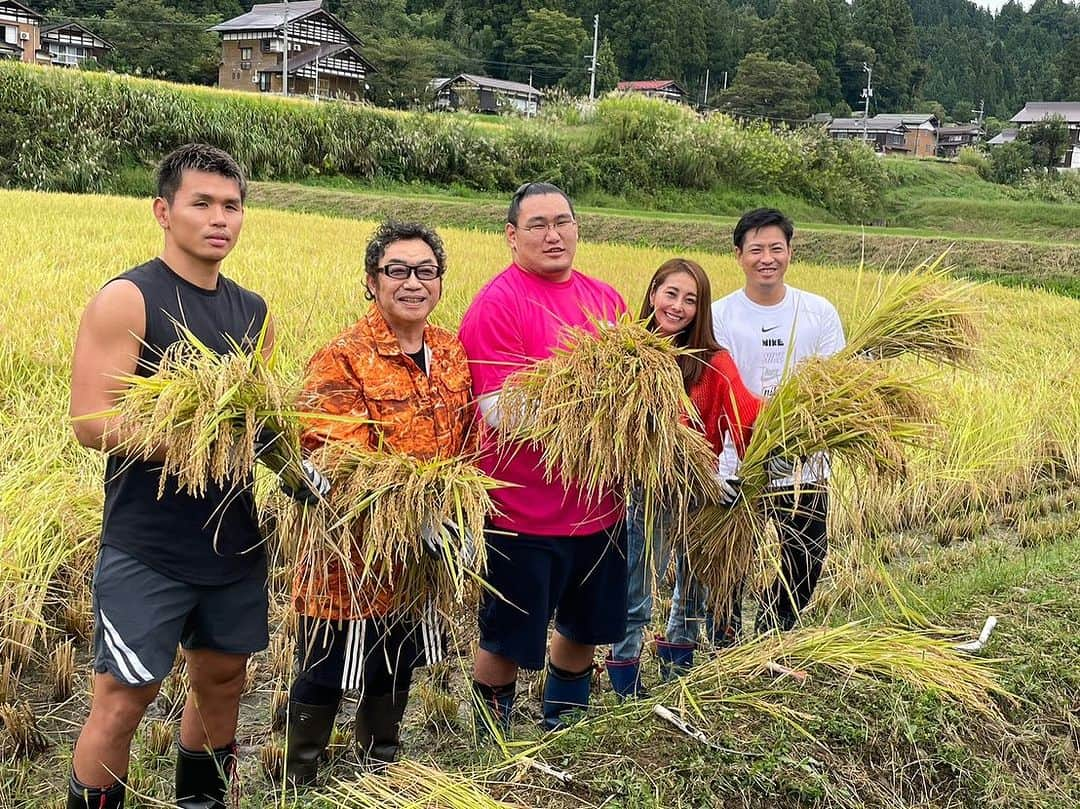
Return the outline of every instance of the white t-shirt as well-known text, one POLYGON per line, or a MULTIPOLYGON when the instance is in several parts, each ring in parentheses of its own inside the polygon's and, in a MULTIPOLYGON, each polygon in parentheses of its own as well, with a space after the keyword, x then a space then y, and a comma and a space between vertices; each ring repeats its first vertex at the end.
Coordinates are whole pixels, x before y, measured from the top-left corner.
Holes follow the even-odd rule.
MULTIPOLYGON (((717 342, 731 353, 744 383, 751 392, 762 397, 771 397, 790 369, 809 356, 832 356, 846 345, 843 328, 836 308, 823 297, 788 286, 782 302, 769 306, 754 303, 741 288, 712 304, 713 329, 717 342)), ((828 478, 828 460, 822 455, 809 460, 802 468, 799 482, 810 483, 828 478)), ((738 456, 730 444, 725 447, 719 466, 722 475, 734 474, 738 467, 738 456)), ((776 484, 789 485, 794 481, 787 480, 776 484)))

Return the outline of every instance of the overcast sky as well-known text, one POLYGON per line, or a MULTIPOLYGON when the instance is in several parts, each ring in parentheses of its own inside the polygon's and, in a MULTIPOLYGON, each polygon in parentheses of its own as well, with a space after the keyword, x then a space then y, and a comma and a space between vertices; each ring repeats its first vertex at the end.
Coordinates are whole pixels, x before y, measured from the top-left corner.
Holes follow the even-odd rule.
MULTIPOLYGON (((989 9, 995 12, 1005 5, 1008 0, 975 0, 976 4, 981 7, 989 9)), ((1019 0, 1021 6, 1026 9, 1032 5, 1033 0, 1019 0)))

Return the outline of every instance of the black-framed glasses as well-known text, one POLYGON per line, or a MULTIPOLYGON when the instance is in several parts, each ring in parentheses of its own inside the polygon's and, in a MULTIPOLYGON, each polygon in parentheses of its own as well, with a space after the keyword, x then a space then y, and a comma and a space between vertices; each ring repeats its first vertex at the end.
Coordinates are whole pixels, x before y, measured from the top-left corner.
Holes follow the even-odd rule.
POLYGON ((393 280, 405 280, 414 274, 418 280, 429 281, 437 279, 443 276, 446 269, 438 265, 430 264, 411 265, 398 262, 392 262, 377 268, 377 270, 393 280))
POLYGON ((577 224, 575 219, 571 217, 560 217, 555 220, 550 222, 546 221, 534 222, 520 227, 531 234, 537 236, 545 235, 551 228, 563 235, 568 232, 577 224))

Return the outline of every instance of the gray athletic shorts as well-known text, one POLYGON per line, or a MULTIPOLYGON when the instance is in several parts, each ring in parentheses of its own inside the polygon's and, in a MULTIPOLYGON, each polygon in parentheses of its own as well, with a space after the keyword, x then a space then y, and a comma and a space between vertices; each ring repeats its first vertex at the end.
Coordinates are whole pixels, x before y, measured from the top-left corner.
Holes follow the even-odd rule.
POLYGON ((164 576, 126 553, 105 545, 100 551, 93 579, 94 645, 94 670, 99 673, 109 672, 120 683, 135 687, 162 681, 172 669, 178 643, 188 650, 207 649, 230 654, 249 654, 266 648, 269 642, 268 621, 267 572, 265 558, 242 580, 222 586, 202 586, 189 584, 164 576))

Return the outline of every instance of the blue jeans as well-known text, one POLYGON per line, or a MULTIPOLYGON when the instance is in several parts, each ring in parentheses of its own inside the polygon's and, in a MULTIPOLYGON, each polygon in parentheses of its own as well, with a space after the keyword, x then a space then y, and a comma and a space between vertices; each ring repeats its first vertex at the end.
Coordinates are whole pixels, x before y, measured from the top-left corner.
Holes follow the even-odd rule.
POLYGON ((713 612, 708 603, 708 589, 697 580, 689 569, 688 560, 684 554, 676 558, 676 577, 672 600, 672 605, 666 630, 666 640, 671 643, 696 644, 703 629, 713 646, 729 645, 730 641, 727 635, 729 621, 718 625, 714 620, 713 612))
POLYGON ((666 571, 670 554, 670 543, 667 535, 670 522, 670 515, 653 505, 651 543, 647 543, 645 505, 639 493, 635 493, 629 498, 626 517, 627 525, 627 565, 628 569, 626 630, 624 639, 612 645, 611 654, 614 659, 628 660, 640 657, 643 644, 643 631, 652 623, 653 585, 658 572, 666 571))

